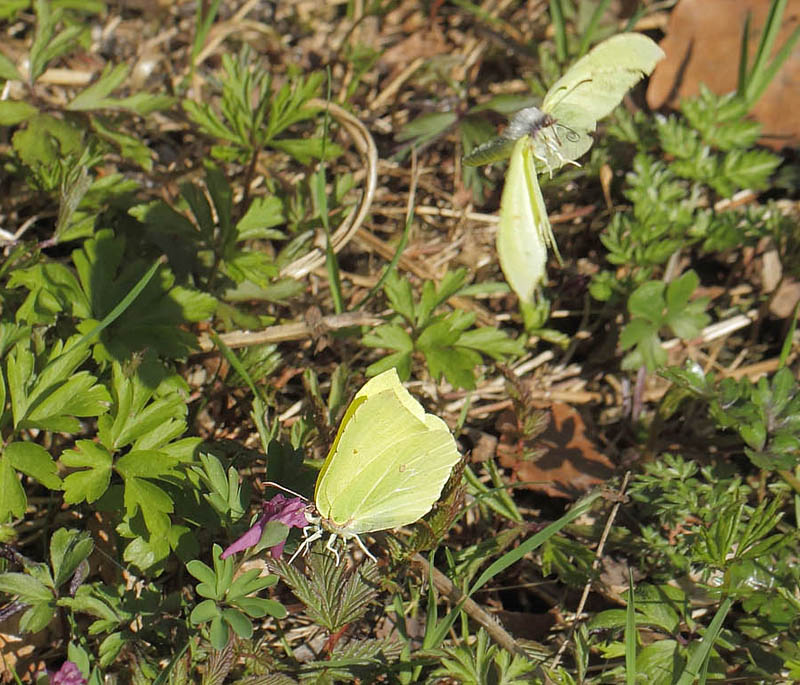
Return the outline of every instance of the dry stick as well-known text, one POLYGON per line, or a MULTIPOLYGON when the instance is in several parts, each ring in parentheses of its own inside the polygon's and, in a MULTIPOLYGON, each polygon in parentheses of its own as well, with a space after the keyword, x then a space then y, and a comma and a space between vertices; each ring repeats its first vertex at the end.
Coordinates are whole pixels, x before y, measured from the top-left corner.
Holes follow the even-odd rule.
POLYGON ((199 65, 211 56, 228 36, 241 32, 246 29, 269 34, 274 33, 269 27, 261 22, 244 19, 246 15, 258 4, 258 0, 248 0, 230 20, 216 23, 209 32, 206 38, 207 42, 195 60, 195 64, 199 65))
MULTIPOLYGON (((596 570, 599 565, 604 550, 604 546, 611 529, 613 522, 622 503, 622 499, 624 495, 631 473, 631 471, 626 472, 619 490, 619 499, 615 503, 612 510, 600 539, 592 566, 592 571, 596 570)), ((585 586, 577 608, 573 625, 570 632, 569 638, 562 643, 551 665, 551 669, 557 668, 561 658, 568 645, 572 642, 577 625, 586 603, 592 584, 591 578, 585 586)))
POLYGON ((392 82, 382 89, 381 93, 368 104, 368 110, 373 111, 378 109, 391 99, 409 77, 427 61, 424 57, 418 57, 409 64, 392 82))
MULTIPOLYGON (((360 120, 338 105, 318 99, 311 99, 308 104, 312 106, 326 108, 339 122, 351 137, 364 158, 366 163, 366 185, 359 204, 358 210, 348 216, 331 237, 331 246, 334 253, 338 253, 356 233, 366 218, 373 200, 377 184, 378 153, 373 139, 367 128, 360 120)), ((299 278, 325 263, 325 251, 319 247, 314 247, 309 253, 292 262, 281 270, 281 276, 299 278)))
MULTIPOLYGON (((230 348, 240 348, 263 344, 271 344, 288 341, 306 339, 333 330, 355 326, 376 326, 383 320, 365 312, 348 312, 340 314, 323 316, 319 321, 312 323, 304 321, 272 326, 260 331, 237 331, 219 335, 220 339, 230 348)), ((207 334, 202 334, 198 339, 198 344, 203 352, 210 352, 216 346, 207 334)))
POLYGON ((426 570, 431 572, 434 585, 439 593, 447 597, 455 605, 459 605, 462 601, 461 607, 467 614, 483 627, 494 641, 512 654, 526 655, 525 651, 503 627, 502 625, 473 600, 464 596, 463 592, 452 583, 449 578, 429 563, 421 554, 417 553, 412 557, 413 561, 422 565, 426 570))

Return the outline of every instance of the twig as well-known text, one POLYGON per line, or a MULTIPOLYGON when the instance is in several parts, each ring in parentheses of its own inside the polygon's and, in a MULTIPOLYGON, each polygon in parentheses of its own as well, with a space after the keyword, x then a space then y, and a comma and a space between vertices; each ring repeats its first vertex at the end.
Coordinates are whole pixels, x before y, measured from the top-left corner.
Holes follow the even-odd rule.
MULTIPOLYGON (((609 535, 615 518, 622 503, 624 494, 630 477, 630 471, 627 471, 618 492, 619 498, 613 506, 600 540, 596 551, 595 558, 592 564, 592 572, 597 569, 604 551, 604 546, 609 535)), ((574 634, 589 595, 592 585, 592 580, 590 577, 585 586, 577 608, 573 624, 568 639, 563 641, 559 649, 554 658, 550 668, 554 671, 560 662, 562 656, 567 647, 572 641, 574 634)))
POLYGON ((501 624, 472 599, 464 597, 463 592, 452 583, 449 578, 438 570, 435 566, 431 567, 427 560, 421 554, 414 554, 413 561, 425 567, 426 572, 430 569, 435 587, 439 593, 445 596, 455 605, 460 604, 461 608, 473 619, 483 627, 495 642, 511 653, 526 656, 526 652, 505 629, 501 624))
MULTIPOLYGON (((366 169, 366 183, 357 211, 350 214, 331 236, 331 245, 336 254, 346 245, 359 229, 369 213, 377 185, 378 154, 374 140, 364 124, 357 118, 335 103, 312 98, 308 104, 315 107, 327 108, 331 115, 336 118, 351 137, 364 158, 366 169)), ((325 252, 319 247, 314 247, 309 253, 292 262, 281 270, 281 276, 300 278, 325 263, 325 252)))
MULTIPOLYGON (((296 340, 304 340, 321 332, 362 325, 373 326, 381 323, 381 319, 362 312, 349 312, 336 315, 323 316, 320 320, 313 325, 304 321, 271 326, 263 331, 237 331, 220 335, 220 339, 230 348, 240 348, 263 344, 275 343, 296 340)), ((214 349, 214 343, 206 333, 198 338, 198 344, 203 352, 208 352, 214 349)))

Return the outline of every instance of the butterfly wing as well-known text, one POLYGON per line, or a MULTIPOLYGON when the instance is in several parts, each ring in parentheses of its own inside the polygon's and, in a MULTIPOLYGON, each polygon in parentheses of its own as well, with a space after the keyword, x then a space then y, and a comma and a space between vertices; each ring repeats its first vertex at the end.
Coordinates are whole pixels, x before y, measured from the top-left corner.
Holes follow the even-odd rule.
POLYGON ((515 140, 504 135, 500 135, 476 147, 468 154, 463 157, 463 163, 467 166, 479 166, 503 160, 508 158, 514 145, 515 140))
POLYGON ((532 302, 536 292, 546 275, 547 248, 551 247, 557 250, 541 192, 533 159, 532 142, 530 136, 524 136, 516 142, 511 158, 501 199, 499 224, 496 242, 501 267, 510 286, 524 302, 532 302))
POLYGON ((557 112, 556 105, 570 105, 585 113, 595 121, 608 115, 620 102, 625 93, 643 77, 650 74, 658 61, 664 57, 664 53, 658 45, 648 37, 638 33, 623 33, 605 40, 580 59, 549 89, 542 103, 542 110, 567 126, 577 129, 578 123, 557 112))
POLYGON ((319 476, 315 492, 315 502, 321 516, 346 534, 356 534, 397 527, 415 522, 429 511, 439 496, 453 466, 460 458, 453 436, 443 420, 426 412, 401 384, 394 368, 367 382, 347 410, 338 434, 319 476))

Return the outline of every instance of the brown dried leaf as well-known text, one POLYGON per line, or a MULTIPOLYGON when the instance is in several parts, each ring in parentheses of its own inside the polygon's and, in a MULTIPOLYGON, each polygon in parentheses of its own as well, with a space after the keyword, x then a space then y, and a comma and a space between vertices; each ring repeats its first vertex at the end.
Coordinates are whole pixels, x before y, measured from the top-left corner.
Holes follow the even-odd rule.
POLYGON ((525 482, 532 481, 526 488, 555 497, 576 498, 589 489, 603 482, 614 474, 614 466, 606 456, 597 450, 586 435, 585 423, 578 412, 570 405, 555 402, 550 409, 551 417, 550 426, 537 438, 544 449, 543 455, 534 462, 521 459, 507 451, 505 454, 498 452, 501 465, 513 469, 516 480, 525 482))
MULTIPOLYGON (((770 5, 770 0, 683 0, 672 10, 665 39, 660 43, 667 57, 657 65, 649 84, 646 100, 651 108, 657 109, 663 106, 676 107, 681 98, 697 94, 701 82, 718 95, 736 91, 741 37, 747 14, 751 13, 749 54, 752 61, 770 5)), ((788 114, 800 110, 800 44, 798 44, 750 113, 763 125, 762 143, 776 149, 800 143, 800 118, 788 114)), ((777 52, 800 21, 800 0, 789 0, 775 47, 777 52)))

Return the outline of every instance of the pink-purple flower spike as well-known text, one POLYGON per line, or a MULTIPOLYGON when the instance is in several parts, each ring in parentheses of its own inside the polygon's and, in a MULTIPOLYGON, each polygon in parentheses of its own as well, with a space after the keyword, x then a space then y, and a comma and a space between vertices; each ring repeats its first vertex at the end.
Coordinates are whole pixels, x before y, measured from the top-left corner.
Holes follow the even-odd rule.
MULTIPOLYGON (((305 513, 307 502, 299 497, 288 498, 278 493, 270 501, 262 503, 262 514, 251 528, 223 551, 221 558, 224 559, 235 553, 249 548, 257 544, 261 538, 265 526, 271 521, 278 521, 290 527, 304 528, 309 525, 305 513)), ((286 541, 272 547, 270 551, 274 559, 280 558, 286 541)))
POLYGON ((76 664, 70 661, 65 661, 57 672, 50 676, 50 685, 86 685, 87 681, 76 664))

